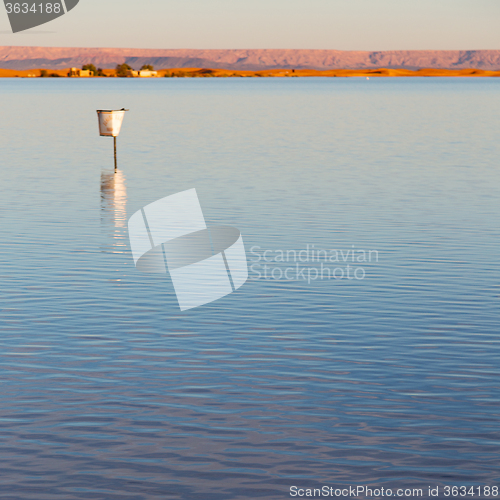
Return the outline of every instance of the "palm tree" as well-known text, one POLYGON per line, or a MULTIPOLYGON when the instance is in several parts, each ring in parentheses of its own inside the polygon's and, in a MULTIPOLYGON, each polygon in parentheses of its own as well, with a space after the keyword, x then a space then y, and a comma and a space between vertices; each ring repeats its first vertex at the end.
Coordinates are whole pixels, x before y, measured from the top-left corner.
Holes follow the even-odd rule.
POLYGON ((121 77, 126 77, 127 75, 127 71, 132 69, 128 64, 124 63, 120 65, 117 65, 115 70, 116 72, 116 76, 121 77))

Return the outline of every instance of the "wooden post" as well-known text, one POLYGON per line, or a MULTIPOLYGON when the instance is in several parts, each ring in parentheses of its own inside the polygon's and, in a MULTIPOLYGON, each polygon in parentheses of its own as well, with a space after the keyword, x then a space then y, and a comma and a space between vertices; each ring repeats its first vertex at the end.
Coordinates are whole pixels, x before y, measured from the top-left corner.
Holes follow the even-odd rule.
POLYGON ((117 170, 117 160, 116 143, 116 136, 113 137, 114 141, 114 159, 115 173, 117 170))

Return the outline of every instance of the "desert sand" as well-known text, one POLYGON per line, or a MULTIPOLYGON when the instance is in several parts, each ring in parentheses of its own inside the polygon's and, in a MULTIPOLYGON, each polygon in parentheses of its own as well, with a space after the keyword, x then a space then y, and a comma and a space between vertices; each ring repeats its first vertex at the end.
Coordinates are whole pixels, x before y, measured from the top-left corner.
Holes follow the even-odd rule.
MULTIPOLYGON (((194 68, 172 68, 158 71, 158 76, 202 78, 211 77, 337 77, 500 77, 500 71, 491 71, 476 69, 468 69, 454 70, 426 68, 417 70, 379 68, 375 69, 360 69, 356 70, 350 69, 325 70, 301 69, 275 69, 255 71, 242 71, 226 69, 194 68)), ((40 77, 42 69, 22 70, 0 69, 0 77, 17 77, 21 78, 40 77)), ((64 69, 45 69, 48 77, 67 77, 70 68, 64 69)), ((115 77, 115 69, 104 69, 104 74, 109 77, 115 77)))
POLYGON ((361 69, 357 70, 349 69, 325 70, 297 69, 293 70, 287 69, 275 69, 256 71, 238 71, 223 69, 181 68, 162 70, 158 72, 163 77, 167 73, 172 76, 197 77, 424 77, 447 76, 459 77, 476 76, 500 77, 500 71, 488 71, 473 69, 452 70, 438 69, 421 69, 416 71, 401 69, 389 69, 385 68, 371 69, 361 69))

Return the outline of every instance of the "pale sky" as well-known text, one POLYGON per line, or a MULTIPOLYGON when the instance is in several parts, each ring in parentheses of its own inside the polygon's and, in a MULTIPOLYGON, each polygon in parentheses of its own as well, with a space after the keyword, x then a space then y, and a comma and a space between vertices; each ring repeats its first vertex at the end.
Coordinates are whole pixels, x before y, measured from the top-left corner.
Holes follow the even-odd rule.
POLYGON ((0 45, 24 45, 86 47, 176 48, 272 48, 362 50, 435 49, 500 49, 500 0, 139 0, 80 0, 79 4, 69 13, 49 23, 22 33, 12 34, 5 9, 0 3, 0 45))

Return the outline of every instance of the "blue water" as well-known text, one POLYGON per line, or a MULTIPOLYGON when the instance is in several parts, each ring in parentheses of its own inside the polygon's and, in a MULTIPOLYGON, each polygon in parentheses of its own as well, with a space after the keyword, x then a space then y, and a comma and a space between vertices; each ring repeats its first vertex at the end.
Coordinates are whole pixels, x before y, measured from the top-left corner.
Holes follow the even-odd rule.
POLYGON ((290 498, 290 487, 353 486, 424 488, 449 485, 499 486, 500 394, 500 262, 498 248, 500 233, 500 79, 289 79, 184 79, 130 80, 2 79, 0 131, 0 492, 4 499, 234 500, 290 498), (170 278, 137 272, 129 249, 127 218, 149 202, 195 187, 208 223, 232 225, 242 232, 251 268, 249 281, 238 291, 208 305, 180 313, 170 278), (282 252, 308 249, 376 252, 368 263, 339 262, 329 267, 362 267, 365 279, 279 279, 287 265, 319 270, 320 262, 267 262, 277 279, 258 276, 265 249, 271 260, 282 252), (129 107, 118 142, 118 173, 113 173, 112 139, 98 137, 96 109, 129 107))

